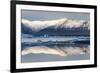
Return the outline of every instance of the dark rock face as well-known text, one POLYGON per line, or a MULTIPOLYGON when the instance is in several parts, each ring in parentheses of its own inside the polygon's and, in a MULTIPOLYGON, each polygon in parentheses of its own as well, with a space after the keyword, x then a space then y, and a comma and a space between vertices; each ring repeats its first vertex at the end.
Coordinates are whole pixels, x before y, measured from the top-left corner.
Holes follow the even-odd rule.
POLYGON ((45 34, 49 36, 89 36, 90 34, 90 30, 86 27, 77 27, 69 28, 61 27, 55 28, 55 26, 51 26, 38 31, 34 31, 30 28, 26 26, 23 24, 22 24, 21 28, 21 32, 26 34, 30 34, 38 36, 45 35, 45 34))

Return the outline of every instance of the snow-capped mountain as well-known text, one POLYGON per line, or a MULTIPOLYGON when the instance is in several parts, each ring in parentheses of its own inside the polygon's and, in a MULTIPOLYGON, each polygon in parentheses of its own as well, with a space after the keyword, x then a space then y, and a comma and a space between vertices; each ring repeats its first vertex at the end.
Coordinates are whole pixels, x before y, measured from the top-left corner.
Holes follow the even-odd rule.
POLYGON ((74 35, 78 34, 82 35, 80 34, 84 35, 83 34, 87 35, 88 34, 89 36, 89 31, 90 27, 89 29, 90 25, 89 27, 89 21, 83 20, 74 20, 65 18, 61 18, 61 19, 52 20, 44 21, 31 21, 24 19, 22 19, 22 30, 23 32, 27 32, 37 34, 41 34, 39 35, 44 34, 49 34, 54 35, 56 33, 58 35, 62 35, 62 34, 66 35, 69 34, 67 35, 74 34, 72 35, 76 34, 74 35), (62 33, 63 32, 65 33, 62 33))
POLYGON ((39 31, 40 30, 51 26, 55 26, 55 28, 62 27, 68 28, 72 28, 75 27, 73 28, 78 27, 87 27, 89 30, 89 21, 81 20, 73 20, 65 18, 61 18, 61 19, 52 20, 44 21, 31 21, 24 19, 22 19, 22 25, 23 23, 25 27, 26 26, 30 28, 35 31, 39 31))

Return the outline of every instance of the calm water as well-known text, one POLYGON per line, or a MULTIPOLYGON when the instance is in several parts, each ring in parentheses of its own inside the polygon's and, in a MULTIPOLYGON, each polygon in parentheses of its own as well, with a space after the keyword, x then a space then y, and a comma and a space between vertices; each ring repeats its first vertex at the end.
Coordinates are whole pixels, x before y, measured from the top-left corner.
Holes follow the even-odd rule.
POLYGON ((85 36, 69 36, 67 37, 44 37, 46 38, 42 37, 33 37, 29 38, 25 37, 22 38, 22 53, 21 51, 22 58, 22 62, 40 62, 55 61, 67 61, 71 60, 69 61, 76 60, 85 60, 90 58, 90 46, 89 41, 90 41, 89 37, 85 36))

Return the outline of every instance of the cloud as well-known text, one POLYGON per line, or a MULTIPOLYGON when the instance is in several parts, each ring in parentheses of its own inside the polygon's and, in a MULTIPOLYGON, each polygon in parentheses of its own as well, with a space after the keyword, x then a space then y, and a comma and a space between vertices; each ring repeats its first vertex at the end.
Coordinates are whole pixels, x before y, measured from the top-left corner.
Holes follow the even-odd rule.
POLYGON ((42 21, 32 21, 24 19, 22 19, 22 23, 26 26, 31 28, 32 29, 36 31, 38 31, 42 29, 46 28, 50 26, 55 26, 55 28, 60 27, 58 26, 63 27, 69 28, 76 27, 85 27, 89 28, 89 21, 81 20, 74 20, 65 18, 61 18, 61 19, 52 20, 42 21))

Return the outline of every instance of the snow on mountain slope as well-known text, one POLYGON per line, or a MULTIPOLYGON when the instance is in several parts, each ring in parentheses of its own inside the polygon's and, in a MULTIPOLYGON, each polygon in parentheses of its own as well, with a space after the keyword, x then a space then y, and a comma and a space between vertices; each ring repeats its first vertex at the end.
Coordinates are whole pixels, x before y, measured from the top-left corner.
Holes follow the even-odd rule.
POLYGON ((32 21, 24 19, 22 19, 22 24, 30 28, 34 31, 38 31, 46 28, 52 26, 54 26, 55 29, 59 27, 70 28, 83 27, 85 27, 89 29, 89 21, 81 20, 74 20, 65 18, 61 18, 61 19, 52 20, 42 21, 32 21))

